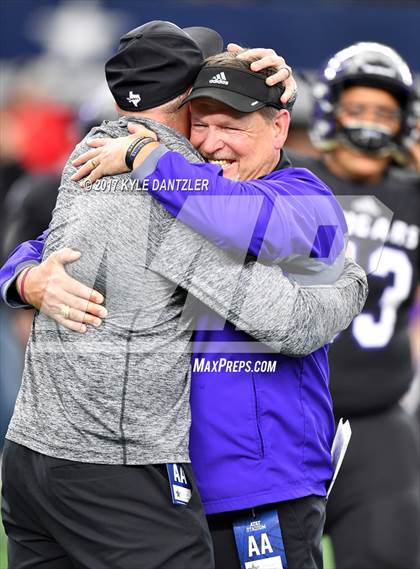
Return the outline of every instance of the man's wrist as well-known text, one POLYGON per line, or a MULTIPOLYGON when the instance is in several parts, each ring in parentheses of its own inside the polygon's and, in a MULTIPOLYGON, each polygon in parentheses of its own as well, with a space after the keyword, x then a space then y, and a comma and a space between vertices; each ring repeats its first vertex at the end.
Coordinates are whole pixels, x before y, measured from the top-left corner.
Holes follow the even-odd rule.
POLYGON ((142 164, 145 160, 160 144, 160 142, 156 141, 151 141, 140 149, 133 162, 133 167, 132 169, 134 170, 142 164))
POLYGON ((9 269, 8 267, 9 276, 1 281, 1 299, 7 307, 15 309, 31 308, 31 306, 23 303, 18 293, 16 286, 16 280, 23 270, 24 268, 32 266, 33 267, 38 267, 40 263, 35 259, 28 259, 16 264, 10 264, 9 269))
POLYGON ((16 277, 14 283, 15 292, 16 292, 20 300, 22 300, 20 296, 20 291, 21 281, 23 276, 28 268, 29 267, 25 267, 16 277))
POLYGON ((133 170, 133 164, 136 157, 144 146, 156 140, 155 138, 149 137, 140 137, 136 139, 131 143, 127 149, 125 157, 125 162, 127 167, 130 171, 133 170))
POLYGON ((17 298, 25 305, 33 307, 33 299, 31 300, 30 288, 31 284, 30 282, 31 278, 35 273, 32 269, 37 269, 40 265, 31 265, 33 266, 23 268, 19 273, 15 280, 15 289, 17 294, 17 298))
POLYGON ((28 304, 28 302, 25 293, 25 284, 28 274, 34 267, 25 267, 19 274, 16 279, 15 281, 15 285, 17 293, 20 299, 24 304, 28 304))

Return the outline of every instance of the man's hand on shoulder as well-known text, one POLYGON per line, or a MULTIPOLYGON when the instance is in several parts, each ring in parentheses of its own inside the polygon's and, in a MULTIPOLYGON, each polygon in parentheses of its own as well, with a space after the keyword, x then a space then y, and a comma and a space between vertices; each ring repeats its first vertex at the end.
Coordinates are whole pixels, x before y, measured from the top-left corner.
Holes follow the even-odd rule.
POLYGON ((101 305, 105 299, 100 293, 86 286, 68 275, 65 269, 65 265, 80 259, 80 253, 69 248, 65 248, 51 254, 48 258, 39 265, 31 268, 25 277, 25 270, 16 278, 16 287, 19 294, 22 290, 22 280, 25 278, 24 285, 24 291, 25 301, 52 318, 70 330, 82 333, 86 332, 88 324, 99 327, 107 313, 106 309, 101 305))

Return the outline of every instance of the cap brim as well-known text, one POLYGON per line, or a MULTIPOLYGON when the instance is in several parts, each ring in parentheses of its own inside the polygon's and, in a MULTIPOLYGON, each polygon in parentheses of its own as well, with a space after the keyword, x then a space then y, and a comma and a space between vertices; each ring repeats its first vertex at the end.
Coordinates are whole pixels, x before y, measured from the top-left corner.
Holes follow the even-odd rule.
POLYGON ((244 95, 224 89, 220 89, 212 87, 206 88, 199 88, 195 90, 182 102, 181 106, 190 101, 200 98, 210 98, 221 102, 238 111, 246 113, 253 112, 262 108, 265 106, 264 102, 256 100, 244 95))
POLYGON ((197 44, 202 52, 204 60, 206 58, 223 52, 224 44, 223 39, 217 31, 206 27, 189 27, 182 30, 189 35, 197 44))

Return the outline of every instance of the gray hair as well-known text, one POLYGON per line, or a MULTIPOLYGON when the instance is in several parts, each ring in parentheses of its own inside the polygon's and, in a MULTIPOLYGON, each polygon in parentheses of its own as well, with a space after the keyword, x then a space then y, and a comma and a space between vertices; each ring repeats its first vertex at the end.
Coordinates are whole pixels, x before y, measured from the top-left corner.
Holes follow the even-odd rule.
POLYGON ((189 89, 180 95, 163 104, 155 108, 166 114, 173 114, 179 111, 180 106, 181 106, 188 94, 189 89))

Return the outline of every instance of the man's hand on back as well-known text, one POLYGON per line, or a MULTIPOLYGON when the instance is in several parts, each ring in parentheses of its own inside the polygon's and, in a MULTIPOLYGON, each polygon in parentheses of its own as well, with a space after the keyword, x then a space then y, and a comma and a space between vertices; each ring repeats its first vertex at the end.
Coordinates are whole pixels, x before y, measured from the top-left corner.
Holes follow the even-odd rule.
MULTIPOLYGON (((107 315, 106 309, 101 305, 105 299, 100 293, 84 285, 68 275, 65 269, 66 264, 77 260, 81 257, 79 253, 68 248, 64 248, 52 254, 38 266, 31 268, 26 277, 24 285, 26 302, 54 319, 60 324, 73 331, 84 333, 87 329, 87 324, 98 326, 102 323, 101 319, 107 315)), ((16 278, 16 287, 19 293, 21 289, 22 273, 16 278)))

